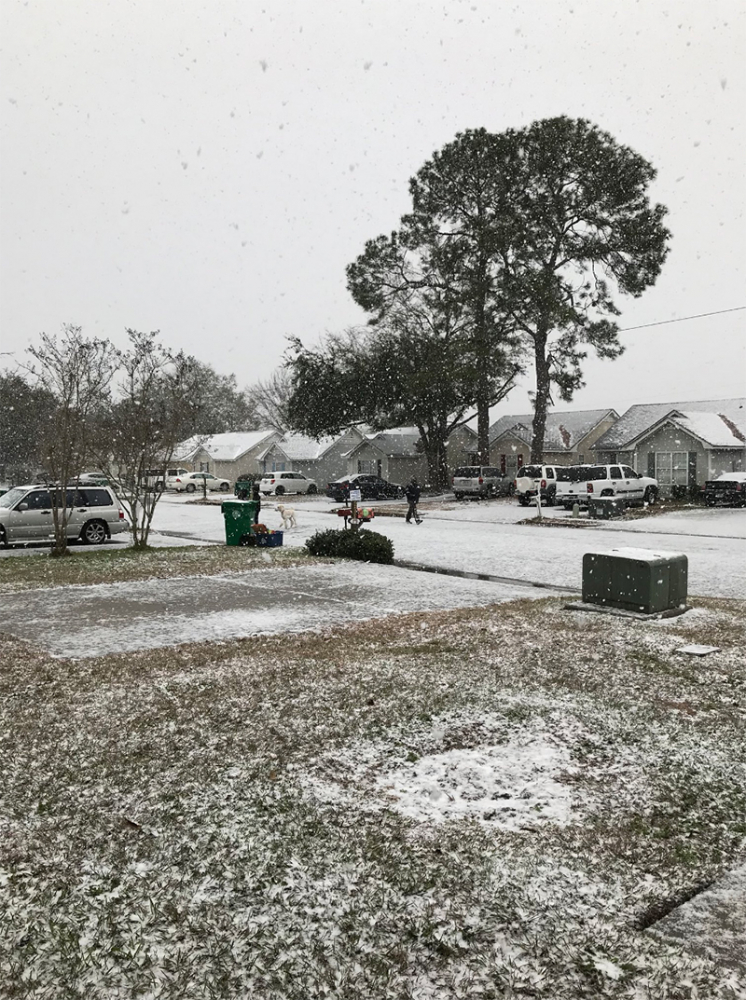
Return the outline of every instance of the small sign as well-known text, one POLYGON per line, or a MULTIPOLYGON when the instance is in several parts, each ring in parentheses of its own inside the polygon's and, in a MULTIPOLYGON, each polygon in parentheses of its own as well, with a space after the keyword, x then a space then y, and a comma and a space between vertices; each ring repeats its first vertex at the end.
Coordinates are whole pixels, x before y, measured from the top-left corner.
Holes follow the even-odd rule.
POLYGON ((349 492, 349 501, 358 501, 362 500, 361 489, 351 489, 349 492))

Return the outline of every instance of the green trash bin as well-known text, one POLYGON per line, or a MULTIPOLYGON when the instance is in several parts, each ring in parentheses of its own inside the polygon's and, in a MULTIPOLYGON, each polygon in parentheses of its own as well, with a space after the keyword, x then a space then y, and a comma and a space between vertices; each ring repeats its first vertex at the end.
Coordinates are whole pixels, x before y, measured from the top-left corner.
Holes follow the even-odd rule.
POLYGON ((227 546, 236 546, 248 543, 244 540, 251 537, 257 505, 256 501, 250 500, 226 499, 221 504, 221 510, 225 520, 226 542, 227 546))

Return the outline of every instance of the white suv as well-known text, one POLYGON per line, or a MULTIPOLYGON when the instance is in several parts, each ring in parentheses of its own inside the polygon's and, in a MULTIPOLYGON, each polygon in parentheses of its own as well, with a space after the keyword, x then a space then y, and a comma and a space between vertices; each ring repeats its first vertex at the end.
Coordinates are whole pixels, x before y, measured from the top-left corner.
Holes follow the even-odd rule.
POLYGON ((557 485, 557 467, 544 465, 530 465, 521 467, 517 473, 515 481, 515 492, 521 505, 527 506, 540 491, 542 504, 549 506, 554 504, 557 485))
POLYGON ((616 497, 622 499, 626 505, 649 503, 656 503, 659 491, 658 480, 637 473, 627 465, 613 464, 575 467, 581 471, 575 479, 560 480, 557 485, 557 502, 569 510, 575 502, 586 506, 590 498, 607 497, 616 497))
POLYGON ((272 473, 266 473, 259 483, 259 489, 266 497, 272 493, 278 496, 288 493, 317 494, 317 485, 315 481, 306 477, 299 472, 281 471, 272 473))
MULTIPOLYGON (((57 490, 46 485, 27 485, 13 488, 0 497, 0 545, 5 546, 16 543, 47 542, 54 538, 53 504, 57 490)), ((129 531, 129 524, 115 495, 108 486, 67 486, 65 503, 68 510, 67 538, 78 539, 88 544, 101 544, 114 534, 129 531)))

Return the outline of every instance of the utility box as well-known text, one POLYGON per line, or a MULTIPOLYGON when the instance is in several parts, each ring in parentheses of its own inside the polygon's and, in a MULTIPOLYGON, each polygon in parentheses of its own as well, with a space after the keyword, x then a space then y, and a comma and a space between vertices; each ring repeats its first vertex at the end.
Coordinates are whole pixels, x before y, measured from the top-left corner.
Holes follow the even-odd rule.
POLYGON ((225 521, 226 541, 227 546, 241 546, 243 537, 251 535, 257 506, 256 501, 235 499, 226 499, 221 502, 221 510, 225 521))
POLYGON ((688 560, 685 554, 653 551, 633 548, 620 548, 604 553, 586 553, 583 558, 583 581, 582 598, 584 603, 607 606, 644 614, 654 614, 685 607, 687 598, 688 560))
POLYGON ((616 497, 597 497, 593 498, 589 497, 588 502, 588 516, 592 519, 609 519, 623 516, 626 506, 624 499, 616 497))

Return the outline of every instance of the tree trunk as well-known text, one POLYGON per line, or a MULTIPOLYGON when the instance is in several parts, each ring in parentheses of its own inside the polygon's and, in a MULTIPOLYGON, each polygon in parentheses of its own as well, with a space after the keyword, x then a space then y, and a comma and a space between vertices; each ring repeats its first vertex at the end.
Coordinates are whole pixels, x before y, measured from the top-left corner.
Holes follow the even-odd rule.
POLYGON ((549 366, 546 355, 547 335, 546 331, 537 331, 535 338, 535 353, 536 387, 533 428, 533 435, 531 449, 531 463, 543 464, 545 434, 547 410, 549 404, 551 384, 549 366))
POLYGON ((425 444, 425 450, 428 466, 428 482, 431 487, 438 490, 445 490, 448 485, 448 469, 445 436, 443 427, 431 428, 429 434, 424 434, 420 431, 422 439, 425 444))
POLYGON ((488 400, 485 396, 481 396, 477 401, 477 433, 478 439, 477 446, 481 465, 490 465, 489 444, 489 429, 490 425, 489 412, 489 404, 488 400))

